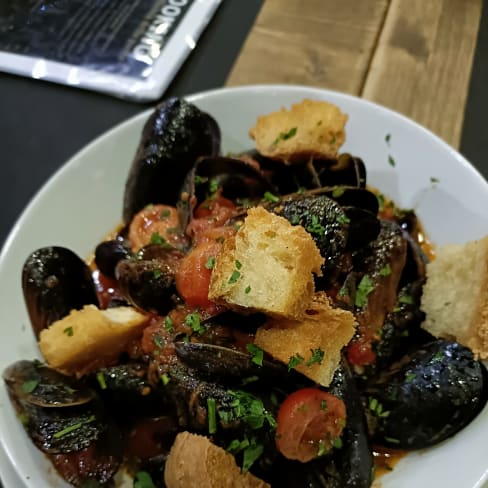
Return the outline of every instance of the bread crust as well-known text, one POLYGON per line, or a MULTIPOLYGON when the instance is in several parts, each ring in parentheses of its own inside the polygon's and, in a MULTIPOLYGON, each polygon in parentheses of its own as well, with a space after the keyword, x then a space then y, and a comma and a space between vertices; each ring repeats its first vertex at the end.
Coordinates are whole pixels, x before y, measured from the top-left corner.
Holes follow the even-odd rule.
POLYGON ((345 140, 345 125, 349 116, 342 113, 338 107, 330 103, 316 100, 305 99, 301 102, 292 105, 290 111, 283 108, 279 111, 258 117, 256 124, 249 132, 251 138, 255 140, 258 151, 263 155, 273 159, 281 160, 289 164, 306 161, 312 158, 323 159, 334 159, 345 140))
POLYGON ((421 308, 426 314, 422 327, 436 337, 453 339, 470 348, 477 359, 488 359, 488 235, 482 239, 461 244, 443 246, 436 250, 436 259, 427 265, 427 279, 423 289, 421 308))
POLYGON ((355 331, 356 324, 354 316, 351 312, 332 307, 328 298, 322 291, 315 295, 306 314, 302 320, 276 319, 270 318, 265 325, 258 329, 255 338, 255 343, 276 359, 288 365, 291 358, 300 356, 304 360, 294 368, 309 378, 323 386, 327 386, 331 383, 334 373, 340 362, 342 348, 351 340, 355 331), (311 359, 312 351, 319 349, 324 353, 321 363, 306 364, 311 359))
POLYGON ((235 461, 234 457, 223 449, 215 445, 206 437, 185 432, 178 434, 171 449, 165 465, 164 480, 168 488, 270 488, 270 485, 249 473, 242 473, 235 461))
POLYGON ((268 211, 261 207, 250 208, 244 223, 234 237, 226 239, 213 267, 209 290, 209 299, 242 312, 259 311, 270 315, 294 318, 302 317, 314 293, 313 273, 320 275, 324 260, 310 235, 300 226, 292 226, 287 220, 268 211))
POLYGON ((39 343, 39 347, 49 366, 66 374, 74 374, 80 376, 118 358, 121 353, 125 351, 131 341, 140 336, 148 320, 147 316, 140 313, 130 307, 119 307, 100 311, 95 305, 87 305, 81 310, 72 310, 68 316, 55 322, 47 329, 41 331, 39 343))

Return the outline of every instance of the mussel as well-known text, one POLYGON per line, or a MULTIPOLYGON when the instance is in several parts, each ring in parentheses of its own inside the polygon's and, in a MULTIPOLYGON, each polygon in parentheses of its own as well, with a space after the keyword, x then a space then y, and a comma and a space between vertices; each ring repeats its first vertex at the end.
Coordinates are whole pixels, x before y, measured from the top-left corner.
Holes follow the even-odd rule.
POLYGON ((90 479, 102 483, 108 481, 116 472, 120 464, 122 454, 120 433, 116 427, 109 421, 95 392, 84 383, 56 372, 38 361, 21 360, 11 365, 4 371, 3 376, 10 397, 27 432, 36 446, 48 455, 64 479, 78 486, 90 479))
POLYGON ((199 156, 216 156, 220 148, 220 130, 214 119, 209 115, 201 111, 194 105, 182 99, 171 98, 158 105, 145 124, 140 142, 127 179, 125 188, 123 217, 125 222, 129 222, 136 213, 147 205, 160 203, 175 205, 180 195, 180 190, 187 174, 199 156))
POLYGON ((89 304, 98 304, 98 299, 89 267, 73 252, 63 247, 45 247, 37 250, 28 257, 23 267, 22 276, 22 283, 24 298, 34 332, 37 338, 41 331, 52 323, 67 316, 72 309, 80 309, 89 304))
POLYGON ((120 260, 116 265, 115 274, 121 295, 131 304, 144 310, 164 315, 175 305, 173 298, 176 292, 175 283, 175 275, 179 259, 184 255, 179 251, 169 249, 157 244, 147 246, 140 251, 137 258, 120 260))
POLYGON ((110 278, 115 279, 115 270, 117 265, 121 260, 131 258, 132 253, 129 245, 118 239, 105 241, 97 246, 95 250, 95 263, 98 269, 105 275, 110 278))
POLYGON ((437 340, 426 344, 383 371, 376 383, 366 389, 364 401, 371 418, 370 423, 374 440, 379 444, 402 449, 419 449, 431 446, 452 436, 471 422, 484 406, 488 397, 486 368, 480 362, 475 360, 471 351, 458 343, 444 340, 437 340))

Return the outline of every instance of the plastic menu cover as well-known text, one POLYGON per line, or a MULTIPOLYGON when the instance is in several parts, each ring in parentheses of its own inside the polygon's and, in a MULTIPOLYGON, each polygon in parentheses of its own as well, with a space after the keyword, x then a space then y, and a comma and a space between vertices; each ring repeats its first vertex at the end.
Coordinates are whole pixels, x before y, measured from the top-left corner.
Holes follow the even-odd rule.
POLYGON ((154 100, 160 97, 197 41, 221 0, 0 0, 0 71, 12 73, 107 93, 117 96, 142 101, 154 100))

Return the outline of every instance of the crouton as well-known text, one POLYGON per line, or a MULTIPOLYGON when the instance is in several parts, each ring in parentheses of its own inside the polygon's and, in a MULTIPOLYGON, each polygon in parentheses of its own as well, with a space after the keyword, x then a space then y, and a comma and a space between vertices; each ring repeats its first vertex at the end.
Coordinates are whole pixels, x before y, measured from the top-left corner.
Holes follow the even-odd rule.
POLYGON ((334 159, 345 140, 345 125, 349 116, 342 113, 338 107, 327 102, 306 99, 301 102, 293 105, 289 111, 284 108, 279 111, 258 117, 256 124, 249 132, 251 138, 255 140, 257 149, 261 154, 270 158, 282 160, 286 163, 304 162, 312 158, 323 159, 334 159))
POLYGON ((167 488, 263 488, 271 486, 249 473, 242 473, 235 461, 234 457, 223 449, 215 445, 206 437, 185 432, 178 434, 168 456, 165 466, 164 479, 167 488))
POLYGON ((49 366, 66 374, 75 374, 79 376, 118 358, 121 353, 125 351, 130 341, 140 336, 148 318, 131 307, 122 307, 100 310, 95 305, 87 305, 81 310, 74 310, 66 317, 53 323, 49 328, 41 331, 39 346, 49 366))
POLYGON ((316 294, 303 319, 299 320, 278 319, 270 318, 265 325, 258 329, 255 338, 255 343, 274 358, 288 365, 292 366, 298 371, 322 386, 328 386, 331 381, 340 361, 342 348, 350 342, 355 330, 355 319, 353 313, 340 309, 333 309, 325 293, 321 292, 316 294))
POLYGON ((421 308, 426 314, 422 327, 436 337, 453 339, 470 348, 477 358, 488 359, 488 236, 482 239, 464 244, 448 245, 439 248, 436 252, 436 259, 427 265, 427 279, 423 289, 423 294, 421 300, 421 308))
POLYGON ((261 207, 250 208, 244 223, 234 237, 226 239, 213 267, 209 291, 209 299, 240 311, 257 311, 272 315, 293 318, 302 317, 314 293, 314 283, 312 273, 321 274, 320 268, 324 261, 311 236, 300 226, 293 226, 284 218, 271 213, 261 207))

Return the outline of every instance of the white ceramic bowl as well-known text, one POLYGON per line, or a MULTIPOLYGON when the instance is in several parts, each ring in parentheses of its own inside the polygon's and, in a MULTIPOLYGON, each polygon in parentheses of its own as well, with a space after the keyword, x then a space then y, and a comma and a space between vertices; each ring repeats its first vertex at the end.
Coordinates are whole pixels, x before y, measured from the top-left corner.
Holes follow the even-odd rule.
MULTIPOLYGON (((258 116, 306 98, 322 99, 335 103, 348 114, 347 141, 343 149, 364 158, 368 171, 368 183, 378 188, 403 207, 414 208, 423 222, 429 236, 436 244, 465 241, 481 237, 488 233, 488 184, 463 157, 434 135, 408 119, 387 109, 354 97, 318 89, 288 86, 253 86, 231 89, 214 90, 187 98, 214 116, 219 123, 223 134, 223 151, 234 152, 252 147, 248 132, 258 116), (394 167, 388 163, 390 154, 396 163, 394 167), (384 138, 391 133, 389 144, 384 138), (432 183, 431 178, 439 179, 439 183, 432 183)), ((150 112, 145 112, 116 127, 96 140, 76 155, 50 179, 29 205, 11 232, 0 257, 0 370, 18 359, 40 357, 24 306, 20 283, 21 268, 27 255, 41 246, 60 245, 71 248, 81 256, 88 256, 95 246, 121 219, 123 189, 128 169, 136 148, 142 127, 150 112)), ((381 479, 383 488, 430 488, 436 486, 447 488, 480 488, 488 475, 486 444, 488 437, 488 408, 465 429, 453 438, 433 448, 410 454, 399 463, 394 471, 381 479)), ((41 488, 64 485, 44 457, 32 444, 18 421, 2 384, 0 388, 0 428, 1 444, 17 473, 28 487, 41 488)))

